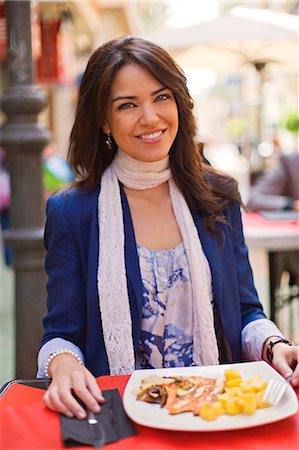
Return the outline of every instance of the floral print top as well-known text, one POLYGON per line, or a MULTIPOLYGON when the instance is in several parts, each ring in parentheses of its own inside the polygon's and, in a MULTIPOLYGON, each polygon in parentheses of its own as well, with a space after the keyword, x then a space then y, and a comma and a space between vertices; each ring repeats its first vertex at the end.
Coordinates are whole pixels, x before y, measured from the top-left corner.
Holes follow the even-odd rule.
POLYGON ((183 242, 176 247, 168 250, 151 250, 141 246, 137 246, 143 287, 143 301, 141 331, 136 361, 136 369, 148 368, 179 367, 192 365, 193 343, 192 294, 187 257, 183 242))

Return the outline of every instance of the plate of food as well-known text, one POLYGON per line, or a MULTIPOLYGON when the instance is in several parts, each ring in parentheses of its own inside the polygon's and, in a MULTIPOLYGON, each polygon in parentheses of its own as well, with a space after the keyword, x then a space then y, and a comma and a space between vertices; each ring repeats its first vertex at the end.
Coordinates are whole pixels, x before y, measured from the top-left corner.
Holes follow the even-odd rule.
POLYGON ((263 425, 284 419, 298 412, 298 399, 290 384, 278 404, 274 406, 263 401, 263 395, 269 379, 284 381, 282 377, 264 361, 201 367, 197 366, 177 368, 135 370, 131 376, 126 386, 123 399, 124 407, 129 417, 138 424, 159 429, 190 431, 215 431, 241 429, 263 425))

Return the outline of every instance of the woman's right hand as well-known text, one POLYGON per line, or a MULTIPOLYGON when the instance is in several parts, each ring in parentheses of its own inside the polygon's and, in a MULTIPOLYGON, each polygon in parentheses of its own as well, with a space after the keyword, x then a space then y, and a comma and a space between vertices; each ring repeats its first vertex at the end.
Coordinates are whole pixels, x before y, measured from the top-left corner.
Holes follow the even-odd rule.
POLYGON ((99 403, 104 403, 105 400, 102 395, 99 387, 94 376, 70 354, 60 354, 51 363, 48 370, 51 377, 52 381, 44 397, 45 404, 52 410, 64 414, 69 417, 75 416, 80 419, 86 418, 86 412, 72 394, 74 393, 87 407, 95 413, 100 412, 100 407, 99 403))

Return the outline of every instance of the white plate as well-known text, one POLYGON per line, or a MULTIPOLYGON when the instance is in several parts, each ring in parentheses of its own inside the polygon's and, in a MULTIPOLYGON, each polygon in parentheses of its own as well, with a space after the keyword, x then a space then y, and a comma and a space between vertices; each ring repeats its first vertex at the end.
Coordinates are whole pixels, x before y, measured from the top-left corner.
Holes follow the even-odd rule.
POLYGON ((258 410, 252 415, 239 414, 234 416, 222 415, 214 421, 206 421, 188 412, 175 415, 170 415, 166 409, 157 404, 151 404, 141 401, 136 401, 136 396, 132 393, 133 389, 139 388, 142 379, 150 375, 169 376, 176 376, 180 375, 185 376, 198 375, 206 377, 224 378, 224 370, 227 368, 233 368, 240 371, 243 379, 247 379, 259 373, 262 380, 268 380, 272 379, 283 380, 281 376, 266 363, 262 361, 260 362, 253 362, 215 366, 175 368, 167 369, 152 369, 136 370, 130 378, 126 386, 123 399, 124 407, 129 417, 138 424, 159 429, 191 431, 213 431, 230 430, 246 428, 263 425, 281 420, 295 414, 298 410, 298 401, 295 393, 290 385, 278 405, 267 408, 258 410))

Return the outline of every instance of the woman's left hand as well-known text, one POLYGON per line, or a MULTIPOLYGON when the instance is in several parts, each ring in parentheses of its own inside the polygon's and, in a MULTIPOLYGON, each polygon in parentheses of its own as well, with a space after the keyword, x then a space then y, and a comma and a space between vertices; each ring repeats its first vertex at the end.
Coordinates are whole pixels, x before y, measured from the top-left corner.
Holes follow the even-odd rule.
POLYGON ((278 343, 272 348, 273 356, 272 365, 285 379, 291 377, 291 382, 292 386, 297 387, 299 386, 299 346, 290 346, 284 343, 278 343))

